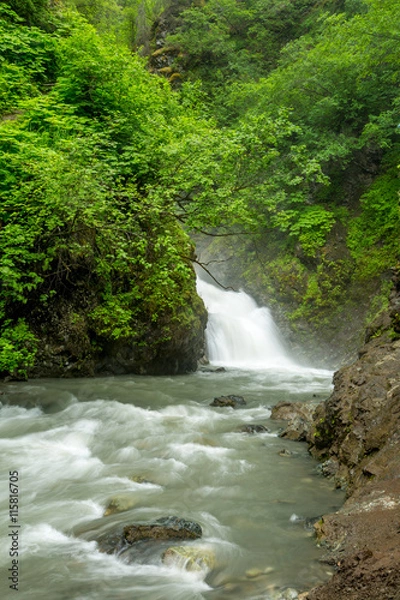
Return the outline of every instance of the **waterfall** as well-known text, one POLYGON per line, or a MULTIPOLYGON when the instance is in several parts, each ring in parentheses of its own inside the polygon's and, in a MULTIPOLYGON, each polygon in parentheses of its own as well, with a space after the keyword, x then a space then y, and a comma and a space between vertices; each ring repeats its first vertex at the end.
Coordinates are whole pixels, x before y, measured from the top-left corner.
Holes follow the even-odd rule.
POLYGON ((251 369, 285 368, 294 367, 294 363, 288 356, 281 341, 279 333, 268 308, 257 306, 256 301, 243 291, 237 292, 223 290, 198 278, 197 283, 197 292, 204 301, 208 314, 208 322, 206 330, 206 338, 208 357, 212 364, 251 369))

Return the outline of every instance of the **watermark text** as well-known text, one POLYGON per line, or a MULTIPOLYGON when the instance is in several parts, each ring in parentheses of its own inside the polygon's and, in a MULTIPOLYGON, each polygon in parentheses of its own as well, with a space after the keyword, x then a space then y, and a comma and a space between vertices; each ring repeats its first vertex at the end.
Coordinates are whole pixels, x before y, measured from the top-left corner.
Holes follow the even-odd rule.
POLYGON ((20 551, 20 535, 19 512, 19 473, 16 469, 12 471, 9 471, 9 478, 8 482, 9 488, 9 525, 8 529, 10 565, 8 569, 8 576, 9 588, 18 591, 19 587, 19 572, 20 565, 19 561, 20 551))

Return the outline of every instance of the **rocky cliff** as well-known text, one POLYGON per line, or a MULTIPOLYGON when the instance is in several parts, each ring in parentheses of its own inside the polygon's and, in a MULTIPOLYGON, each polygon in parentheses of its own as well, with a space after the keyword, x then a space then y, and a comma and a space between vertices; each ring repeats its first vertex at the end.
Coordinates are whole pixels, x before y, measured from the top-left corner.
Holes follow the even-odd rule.
POLYGON ((400 596, 400 360, 400 270, 399 266, 393 271, 393 286, 388 307, 367 331, 365 343, 354 363, 339 370, 334 377, 334 391, 328 400, 318 405, 306 427, 304 406, 299 414, 294 406, 292 414, 287 406, 277 407, 273 416, 289 420, 288 429, 282 434, 295 439, 306 439, 313 455, 321 461, 324 474, 333 478, 337 486, 347 489, 347 501, 337 513, 323 516, 315 526, 318 542, 329 550, 326 560, 337 566, 333 579, 301 596, 305 600, 397 600, 400 596))

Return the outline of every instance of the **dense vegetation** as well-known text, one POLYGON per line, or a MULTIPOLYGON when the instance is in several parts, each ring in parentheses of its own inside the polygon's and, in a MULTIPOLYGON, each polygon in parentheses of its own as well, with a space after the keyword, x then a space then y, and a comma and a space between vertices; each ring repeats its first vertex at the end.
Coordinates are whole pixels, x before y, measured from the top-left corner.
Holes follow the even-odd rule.
POLYGON ((195 324, 197 301, 194 292, 194 276, 190 261, 193 250, 190 241, 175 219, 167 184, 172 168, 170 154, 180 156, 181 139, 185 139, 188 119, 166 83, 148 73, 140 59, 123 48, 100 38, 92 26, 74 14, 54 18, 49 32, 33 25, 28 27, 15 12, 3 5, 1 22, 2 58, 2 120, 0 136, 1 152, 0 265, 2 280, 0 300, 1 339, 0 344, 0 371, 20 372, 33 365, 42 339, 56 337, 61 350, 61 367, 75 362, 76 369, 88 370, 87 361, 116 341, 126 341, 142 349, 147 363, 171 334, 171 329, 195 324))
POLYGON ((267 165, 260 165, 272 148, 263 141, 245 171, 248 178, 246 206, 258 223, 250 241, 226 249, 227 243, 213 243, 213 253, 224 252, 242 269, 248 287, 268 301, 282 303, 294 326, 310 327, 332 341, 343 322, 342 345, 350 334, 352 320, 362 319, 372 296, 376 295, 371 314, 382 307, 387 290, 388 269, 398 261, 400 228, 398 167, 400 160, 399 34, 400 2, 366 0, 291 2, 265 0, 237 2, 233 0, 210 0, 204 4, 192 5, 174 20, 175 31, 168 41, 179 46, 181 52, 172 65, 184 79, 188 77, 201 86, 220 125, 237 128, 252 121, 258 134, 267 123, 275 124, 285 119, 273 144, 274 156, 267 165), (243 256, 236 260, 241 246, 243 256))
POLYGON ((49 339, 62 371, 74 363, 76 372, 89 372, 87 363, 129 344, 140 357, 131 368, 145 372, 171 339, 198 328, 201 311, 194 292, 193 246, 186 232, 240 233, 244 278, 261 281, 271 300, 285 301, 293 324, 305 320, 321 328, 346 301, 360 302, 360 290, 377 293, 382 275, 398 259, 400 226, 399 200, 400 126, 400 0, 300 0, 211 0, 191 3, 187 0, 102 0, 96 3, 83 0, 10 0, 0 5, 0 275, 0 372, 24 375, 49 358, 49 339))

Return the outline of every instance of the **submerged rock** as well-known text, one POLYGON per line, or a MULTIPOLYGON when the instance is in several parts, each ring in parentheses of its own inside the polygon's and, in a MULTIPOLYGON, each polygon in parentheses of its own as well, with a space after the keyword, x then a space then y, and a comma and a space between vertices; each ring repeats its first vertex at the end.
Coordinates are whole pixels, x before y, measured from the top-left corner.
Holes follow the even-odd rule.
POLYGON ((152 482, 141 475, 138 475, 134 474, 129 477, 130 480, 136 483, 143 484, 154 483, 152 482))
POLYGON ((238 428, 238 432, 239 431, 243 433, 253 434, 258 433, 262 433, 269 432, 268 428, 262 425, 256 424, 244 424, 238 428))
POLYGON ((260 577, 264 577, 269 574, 275 571, 273 570, 276 570, 272 567, 266 567, 265 569, 253 568, 246 570, 245 574, 248 579, 252 579, 260 577))
POLYGON ((214 399, 210 404, 210 406, 221 407, 230 407, 235 408, 246 405, 246 402, 242 396, 232 395, 225 395, 227 396, 222 396, 214 398, 214 399))
POLYGON ((295 453, 285 448, 282 448, 278 453, 279 456, 286 457, 292 457, 296 454, 295 453))
POLYGON ((110 499, 108 503, 104 512, 105 517, 118 513, 127 511, 134 507, 137 503, 137 499, 136 496, 128 495, 119 495, 121 496, 116 496, 110 499))
POLYGON ((143 540, 157 540, 180 539, 199 539, 202 535, 202 530, 199 524, 195 522, 186 520, 175 516, 170 516, 161 518, 150 524, 145 524, 129 525, 124 527, 123 534, 124 541, 130 545, 143 540))
POLYGON ((225 373, 226 371, 227 370, 223 367, 214 367, 208 364, 205 365, 200 363, 199 368, 198 370, 203 372, 210 373, 225 373))
POLYGON ((191 571, 202 571, 211 570, 216 567, 216 561, 214 552, 209 548, 197 546, 174 546, 167 549, 162 555, 162 559, 164 564, 176 566, 191 571))
POLYGON ((252 434, 259 433, 267 433, 270 431, 269 430, 266 426, 258 424, 248 424, 240 427, 240 431, 244 433, 252 434))

